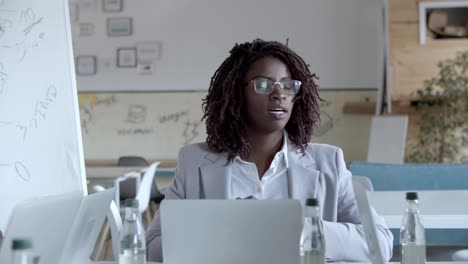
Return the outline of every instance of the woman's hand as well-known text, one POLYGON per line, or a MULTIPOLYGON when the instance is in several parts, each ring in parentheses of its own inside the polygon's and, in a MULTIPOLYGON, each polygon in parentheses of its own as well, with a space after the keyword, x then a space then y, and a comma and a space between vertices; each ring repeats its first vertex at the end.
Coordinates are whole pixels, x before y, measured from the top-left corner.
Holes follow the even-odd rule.
POLYGON ((257 198, 252 195, 250 196, 242 198, 238 197, 237 196, 236 200, 245 200, 250 199, 257 200, 257 198))

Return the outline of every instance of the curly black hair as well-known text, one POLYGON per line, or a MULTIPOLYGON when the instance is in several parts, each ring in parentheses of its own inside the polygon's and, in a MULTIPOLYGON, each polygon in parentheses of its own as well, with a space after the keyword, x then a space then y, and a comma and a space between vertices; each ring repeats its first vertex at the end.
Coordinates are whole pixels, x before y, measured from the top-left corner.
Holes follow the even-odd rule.
POLYGON ((243 158, 248 157, 251 147, 246 134, 246 125, 243 112, 243 94, 245 83, 244 76, 255 61, 265 57, 274 57, 285 63, 289 70, 292 78, 302 82, 301 89, 294 99, 295 101, 291 116, 285 128, 293 146, 303 152, 320 121, 319 108, 319 101, 322 100, 318 94, 318 86, 314 79, 318 79, 316 75, 311 73, 308 66, 302 58, 284 44, 274 41, 265 41, 260 38, 253 41, 235 45, 230 52, 230 56, 226 58, 211 78, 208 94, 203 100, 202 108, 204 114, 202 120, 206 120, 207 143, 210 148, 218 152, 227 152, 229 163, 238 155, 243 158))

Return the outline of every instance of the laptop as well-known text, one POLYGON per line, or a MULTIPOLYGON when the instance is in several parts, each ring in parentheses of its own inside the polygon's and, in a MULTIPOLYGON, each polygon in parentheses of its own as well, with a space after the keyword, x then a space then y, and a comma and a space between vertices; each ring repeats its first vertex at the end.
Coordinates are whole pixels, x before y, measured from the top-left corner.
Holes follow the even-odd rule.
POLYGON ((65 263, 88 263, 92 250, 100 232, 110 205, 115 193, 115 189, 110 189, 105 191, 85 196, 80 192, 76 192, 38 198, 33 200, 29 200, 18 204, 13 211, 6 230, 4 240, 0 249, 0 263, 11 263, 11 240, 15 238, 27 238, 32 240, 34 254, 40 257, 40 263, 54 264, 65 263))
POLYGON ((164 200, 161 205, 162 249, 164 264, 178 264, 182 263, 201 264, 235 264, 244 263, 267 264, 299 263, 299 242, 302 225, 302 209, 299 201, 293 200, 164 200))

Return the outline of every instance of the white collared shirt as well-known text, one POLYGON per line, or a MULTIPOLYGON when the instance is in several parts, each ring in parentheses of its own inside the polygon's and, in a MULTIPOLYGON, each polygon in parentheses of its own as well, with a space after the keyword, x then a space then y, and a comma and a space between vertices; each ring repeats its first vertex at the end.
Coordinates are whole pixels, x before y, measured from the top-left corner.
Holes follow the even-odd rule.
POLYGON ((252 196, 258 199, 288 199, 288 183, 287 179, 288 159, 288 148, 287 135, 285 131, 283 138, 283 146, 281 150, 275 154, 269 169, 266 171, 261 180, 260 180, 257 169, 256 164, 251 162, 247 162, 243 160, 238 156, 233 160, 231 175, 231 199, 242 198, 252 196))

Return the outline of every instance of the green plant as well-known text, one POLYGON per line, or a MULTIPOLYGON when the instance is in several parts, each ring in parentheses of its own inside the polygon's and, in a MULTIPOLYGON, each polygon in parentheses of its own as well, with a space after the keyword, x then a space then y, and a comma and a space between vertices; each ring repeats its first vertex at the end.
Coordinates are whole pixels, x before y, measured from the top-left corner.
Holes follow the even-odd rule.
POLYGON ((420 118, 418 122, 419 128, 419 137, 416 145, 412 147, 407 159, 408 162, 416 162, 420 163, 435 162, 439 163, 448 162, 457 162, 468 161, 468 157, 459 151, 467 147, 468 133, 468 51, 457 53, 456 59, 449 59, 438 63, 439 72, 438 76, 424 82, 424 88, 417 91, 419 99, 416 110, 420 118))

